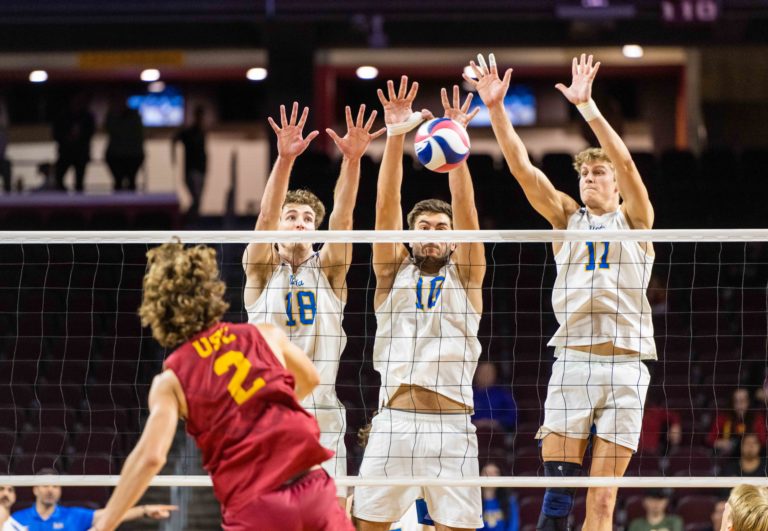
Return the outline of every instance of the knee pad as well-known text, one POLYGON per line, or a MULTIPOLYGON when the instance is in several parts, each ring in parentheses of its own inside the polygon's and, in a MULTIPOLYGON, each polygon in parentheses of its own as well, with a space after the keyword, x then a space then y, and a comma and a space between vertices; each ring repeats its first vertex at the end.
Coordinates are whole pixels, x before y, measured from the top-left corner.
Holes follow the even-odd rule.
MULTIPOLYGON (((567 531, 567 518, 571 511, 574 501, 575 488, 566 488, 556 487, 546 489, 538 524, 536 529, 543 531, 567 531)), ((567 462, 549 461, 544 463, 545 477, 565 477, 580 476, 582 469, 581 465, 567 462)))

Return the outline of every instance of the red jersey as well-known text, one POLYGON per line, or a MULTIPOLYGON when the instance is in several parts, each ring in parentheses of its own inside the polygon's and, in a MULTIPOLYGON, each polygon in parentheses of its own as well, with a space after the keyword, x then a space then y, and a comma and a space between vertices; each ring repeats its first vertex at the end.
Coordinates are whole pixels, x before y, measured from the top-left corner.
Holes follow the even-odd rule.
POLYGON ((224 510, 232 511, 259 495, 276 489, 302 472, 329 459, 334 454, 319 443, 319 429, 315 418, 301 407, 294 392, 294 378, 281 364, 257 328, 249 324, 219 323, 196 335, 170 355, 165 362, 165 367, 173 371, 181 384, 188 405, 187 431, 195 440, 202 453, 203 466, 212 478, 215 493, 224 510))

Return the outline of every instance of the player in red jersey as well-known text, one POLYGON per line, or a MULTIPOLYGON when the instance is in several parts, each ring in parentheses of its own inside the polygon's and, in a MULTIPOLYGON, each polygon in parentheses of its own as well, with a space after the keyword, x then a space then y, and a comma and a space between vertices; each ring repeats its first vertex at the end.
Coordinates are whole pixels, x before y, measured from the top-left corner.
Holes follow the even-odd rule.
POLYGON ((185 249, 180 242, 170 242, 148 252, 149 269, 144 279, 143 299, 139 314, 163 347, 179 347, 166 359, 164 371, 154 379, 149 395, 149 415, 142 436, 124 464, 120 480, 95 531, 115 530, 123 515, 142 496, 152 478, 163 468, 180 417, 186 421, 187 430, 202 451, 203 465, 212 477, 214 490, 222 509, 222 527, 225 531, 268 530, 353 530, 352 524, 337 503, 335 483, 319 465, 333 455, 319 443, 319 430, 315 419, 298 404, 318 384, 319 376, 311 361, 276 326, 226 323, 220 321, 228 305, 223 299, 225 284, 220 280, 215 251, 202 245, 185 249))

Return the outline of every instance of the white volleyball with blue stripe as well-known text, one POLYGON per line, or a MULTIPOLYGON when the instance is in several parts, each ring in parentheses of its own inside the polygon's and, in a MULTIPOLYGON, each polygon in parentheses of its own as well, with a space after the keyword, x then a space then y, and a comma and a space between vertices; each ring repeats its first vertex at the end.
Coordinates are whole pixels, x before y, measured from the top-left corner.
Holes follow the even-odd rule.
POLYGON ((448 118, 436 118, 425 123, 418 129, 415 139, 415 149, 418 159, 424 166, 433 171, 443 173, 448 172, 458 166, 467 159, 469 154, 470 142, 465 128, 457 122, 448 118))

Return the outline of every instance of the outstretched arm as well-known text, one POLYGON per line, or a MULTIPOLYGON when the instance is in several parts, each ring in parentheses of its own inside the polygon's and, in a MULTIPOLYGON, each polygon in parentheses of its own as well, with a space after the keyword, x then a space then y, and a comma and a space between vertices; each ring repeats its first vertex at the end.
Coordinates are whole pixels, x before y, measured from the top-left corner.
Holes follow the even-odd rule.
MULTIPOLYGON (((449 184, 453 215, 453 228, 457 230, 479 230, 480 226, 476 207, 473 183, 467 163, 465 162, 449 172, 449 184)), ((482 285, 486 268, 484 243, 479 242, 457 244, 455 251, 455 261, 459 274, 473 307, 478 313, 482 313, 482 285)), ((441 99, 445 112, 444 116, 456 121, 465 127, 479 111, 478 107, 468 115, 468 112, 473 96, 470 92, 461 106, 459 86, 453 85, 453 104, 449 101, 446 89, 441 89, 441 99)))
MULTIPOLYGON (((404 148, 405 134, 388 136, 380 167, 377 185, 376 216, 375 230, 402 230, 401 188, 403 175, 402 161, 404 148)), ((412 104, 418 91, 418 83, 414 82, 409 91, 407 76, 402 76, 398 92, 395 93, 393 80, 387 82, 388 94, 386 98, 380 88, 377 93, 384 110, 385 123, 389 126, 405 123, 413 115, 412 104)), ((385 294, 389 292, 397 270, 409 253, 403 244, 380 243, 373 245, 373 265, 377 283, 377 299, 383 300, 379 294, 385 294)))
POLYGON ((614 166, 618 188, 623 201, 623 208, 632 227, 638 229, 651 229, 654 221, 654 212, 644 183, 627 147, 621 138, 600 113, 591 97, 592 85, 600 65, 600 61, 593 65, 593 56, 582 54, 580 58, 574 58, 572 64, 572 84, 568 87, 557 83, 556 88, 573 104, 577 106, 597 138, 602 148, 614 166))
MULTIPOLYGON (((359 187, 361 159, 373 139, 377 138, 385 132, 385 127, 373 133, 370 132, 378 111, 373 111, 365 123, 365 105, 361 105, 355 122, 352 117, 351 109, 348 105, 345 109, 347 132, 344 137, 339 137, 332 129, 326 129, 327 134, 331 137, 343 155, 340 172, 334 193, 333 210, 329 218, 329 230, 351 230, 353 226, 353 215, 359 187)), ((324 246, 320 254, 322 267, 332 287, 338 290, 343 289, 347 273, 351 264, 352 244, 330 243, 324 246)))
POLYGON ((283 330, 270 324, 262 323, 256 326, 269 345, 272 351, 283 366, 294 376, 295 384, 295 393, 298 399, 302 400, 311 393, 320 381, 318 372, 313 363, 303 350, 290 341, 283 330))
MULTIPOLYGON (((291 172, 295 159, 306 150, 312 140, 318 135, 318 131, 313 131, 303 138, 303 129, 310 109, 306 106, 298 119, 298 103, 294 101, 289 121, 286 116, 285 106, 280 105, 281 126, 277 125, 271 117, 267 119, 277 137, 278 156, 275 162, 265 188, 261 203, 261 209, 254 230, 277 230, 283 203, 287 194, 291 172)), ((247 277, 245 293, 246 306, 250 304, 258 297, 258 290, 276 262, 274 247, 271 243, 251 243, 246 247, 242 261, 247 277)))
POLYGON ((171 371, 165 371, 154 379, 149 395, 149 415, 141 437, 136 446, 126 460, 118 483, 107 505, 94 521, 93 528, 99 531, 111 531, 117 527, 144 493, 153 477, 161 470, 164 465, 177 428, 180 407, 178 395, 181 391, 179 382, 171 371))
POLYGON ((558 191, 544 174, 530 162, 529 154, 507 115, 504 106, 504 99, 510 84, 512 69, 508 69, 500 80, 494 55, 490 53, 488 66, 481 55, 477 55, 481 65, 469 62, 478 80, 476 80, 464 74, 464 79, 474 87, 489 110, 493 130, 512 175, 519 183, 532 207, 557 229, 566 228, 568 216, 578 208, 578 204, 570 197, 558 191))

